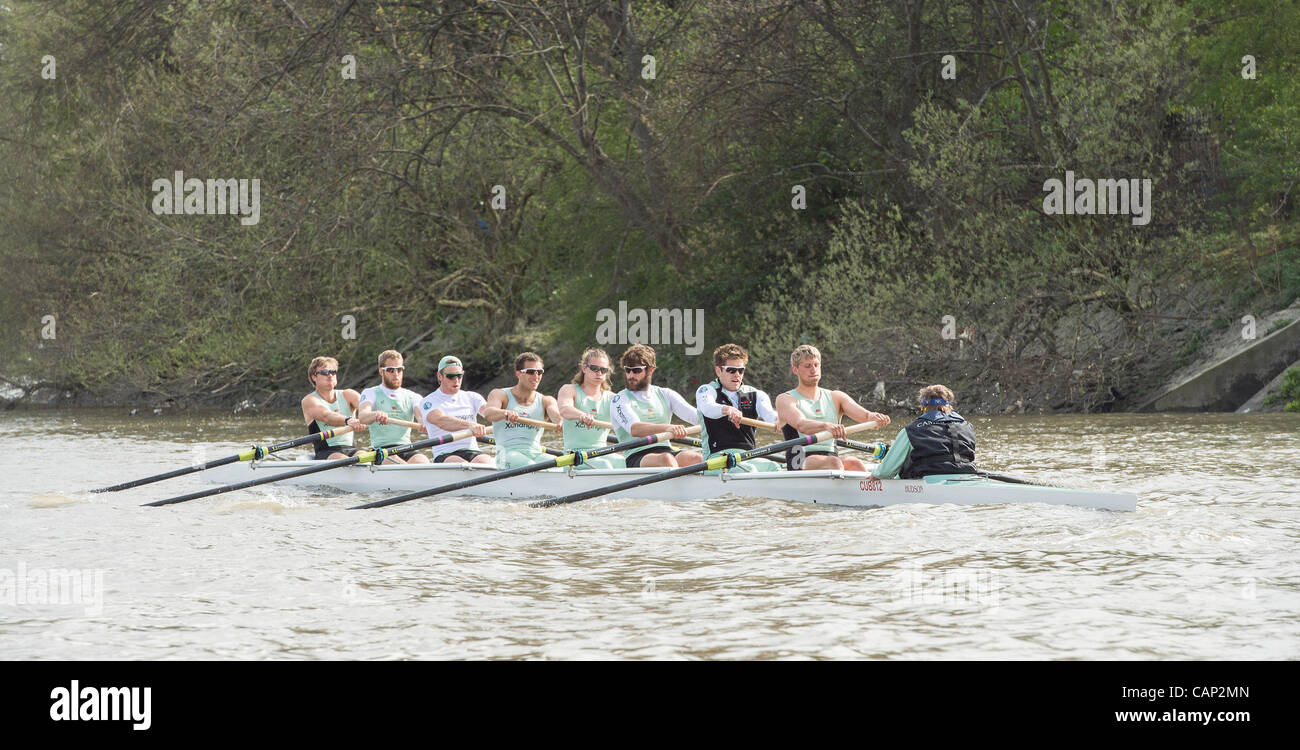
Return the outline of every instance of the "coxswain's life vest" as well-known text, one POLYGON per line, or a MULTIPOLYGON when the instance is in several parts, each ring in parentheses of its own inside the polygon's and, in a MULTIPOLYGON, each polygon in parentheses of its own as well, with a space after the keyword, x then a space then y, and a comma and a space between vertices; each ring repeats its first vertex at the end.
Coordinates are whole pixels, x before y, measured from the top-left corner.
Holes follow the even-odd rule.
POLYGON ((915 479, 937 474, 975 473, 975 434, 971 425, 955 412, 945 415, 935 410, 926 413, 905 428, 911 447, 911 451, 899 474, 903 479, 915 479))

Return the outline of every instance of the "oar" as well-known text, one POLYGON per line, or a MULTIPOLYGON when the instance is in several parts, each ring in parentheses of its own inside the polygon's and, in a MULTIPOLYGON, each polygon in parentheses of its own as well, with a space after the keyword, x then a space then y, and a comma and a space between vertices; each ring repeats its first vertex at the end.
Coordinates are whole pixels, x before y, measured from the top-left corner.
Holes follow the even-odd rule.
MULTIPOLYGON (((869 453, 877 460, 882 460, 889 445, 882 443, 865 443, 853 440, 840 438, 835 441, 838 446, 869 453)), ((780 432, 775 424, 747 418, 742 418, 741 423, 747 425, 766 429, 775 432, 780 432)))
MULTIPOLYGON (((368 509, 388 506, 426 497, 476 486, 499 480, 552 468, 579 465, 589 459, 622 450, 652 445, 672 438, 673 433, 665 432, 591 450, 569 452, 562 456, 506 470, 429 489, 409 493, 353 507, 349 509, 368 509)), ((687 432, 698 431, 700 426, 689 427, 687 432)))
MULTIPOLYGON (((558 456, 565 455, 566 451, 547 447, 544 447, 544 451, 549 455, 558 456)), ((495 446, 497 445, 495 439, 488 437, 478 438, 478 441, 485 444, 495 446)))
POLYGON ((238 483, 227 485, 143 504, 148 507, 154 507, 178 503, 240 489, 302 476, 354 464, 367 463, 381 464, 388 456, 410 450, 416 450, 448 443, 472 436, 473 430, 466 430, 449 434, 412 443, 365 451, 348 458, 323 461, 317 466, 312 466, 238 483))
POLYGON ((315 441, 325 441, 353 431, 353 427, 347 425, 268 446, 254 446, 235 455, 180 469, 108 487, 90 490, 94 493, 112 492, 147 484, 241 461, 260 460, 269 454, 315 441))
POLYGON ((867 453, 873 458, 878 461, 883 460, 891 444, 882 442, 870 443, 865 443, 848 439, 837 439, 835 443, 839 446, 867 453))
POLYGON ((1058 485, 1054 485, 1030 480, 1009 475, 977 470, 977 474, 994 480, 1016 484, 1022 484, 1047 487, 1061 487, 1058 485))
MULTIPOLYGON (((775 453, 799 445, 809 445, 834 438, 830 430, 811 435, 802 435, 797 438, 743 452, 718 455, 708 459, 701 463, 669 470, 649 477, 639 478, 600 489, 592 490, 529 504, 533 508, 543 508, 572 503, 587 499, 634 488, 694 473, 731 468, 742 461, 775 453)), ((847 434, 878 427, 878 422, 870 421, 844 428, 847 434)))
MULTIPOLYGON (((698 438, 673 438, 670 442, 677 444, 698 448, 702 448, 704 443, 698 438)), ((606 437, 607 443, 613 444, 618 442, 618 438, 612 435, 606 437)))

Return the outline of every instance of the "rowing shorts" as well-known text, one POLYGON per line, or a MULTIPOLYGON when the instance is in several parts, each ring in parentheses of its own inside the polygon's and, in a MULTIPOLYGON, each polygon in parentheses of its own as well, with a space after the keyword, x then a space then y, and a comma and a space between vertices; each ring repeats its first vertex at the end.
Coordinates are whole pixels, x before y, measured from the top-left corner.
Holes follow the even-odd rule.
POLYGON ((313 457, 316 460, 325 460, 334 454, 341 454, 347 457, 353 457, 359 450, 353 446, 328 446, 328 445, 317 449, 313 457))
POLYGON ((647 455, 659 453, 668 453, 675 457, 683 451, 681 450, 674 450, 668 446, 658 445, 628 455, 626 459, 626 468, 638 468, 643 457, 647 455))
POLYGON ((433 463, 443 463, 448 457, 455 456, 460 458, 468 462, 472 462, 475 457, 482 455, 487 455, 484 451, 480 451, 471 449, 460 449, 458 450, 445 452, 434 456, 433 463))

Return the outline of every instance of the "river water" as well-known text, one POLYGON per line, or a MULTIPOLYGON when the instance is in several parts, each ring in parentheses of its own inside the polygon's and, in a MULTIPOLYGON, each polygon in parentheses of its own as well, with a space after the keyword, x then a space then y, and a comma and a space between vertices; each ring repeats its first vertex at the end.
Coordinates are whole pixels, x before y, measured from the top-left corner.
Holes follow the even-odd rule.
POLYGON ((1113 415, 975 418, 982 467, 1066 485, 1132 491, 1140 497, 1134 514, 1042 505, 896 507, 860 510, 748 498, 686 503, 599 499, 541 511, 513 502, 457 498, 414 502, 374 511, 344 511, 359 499, 294 488, 244 490, 160 509, 139 504, 208 486, 194 475, 108 495, 89 490, 300 435, 299 417, 290 411, 252 415, 203 410, 129 416, 124 409, 0 412, 0 659, 1293 659, 1300 658, 1300 415, 1113 415))

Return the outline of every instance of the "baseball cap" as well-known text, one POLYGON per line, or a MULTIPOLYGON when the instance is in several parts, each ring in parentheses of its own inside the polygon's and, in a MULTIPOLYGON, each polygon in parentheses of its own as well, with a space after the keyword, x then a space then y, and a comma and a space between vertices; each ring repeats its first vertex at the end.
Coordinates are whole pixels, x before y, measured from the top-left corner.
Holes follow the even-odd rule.
MULTIPOLYGON (((461 362, 457 357, 448 355, 443 357, 438 363, 437 370, 440 374, 448 368, 454 366, 461 372, 463 372, 463 366, 461 362)), ((459 373, 453 372, 452 374, 457 374, 459 373)))

